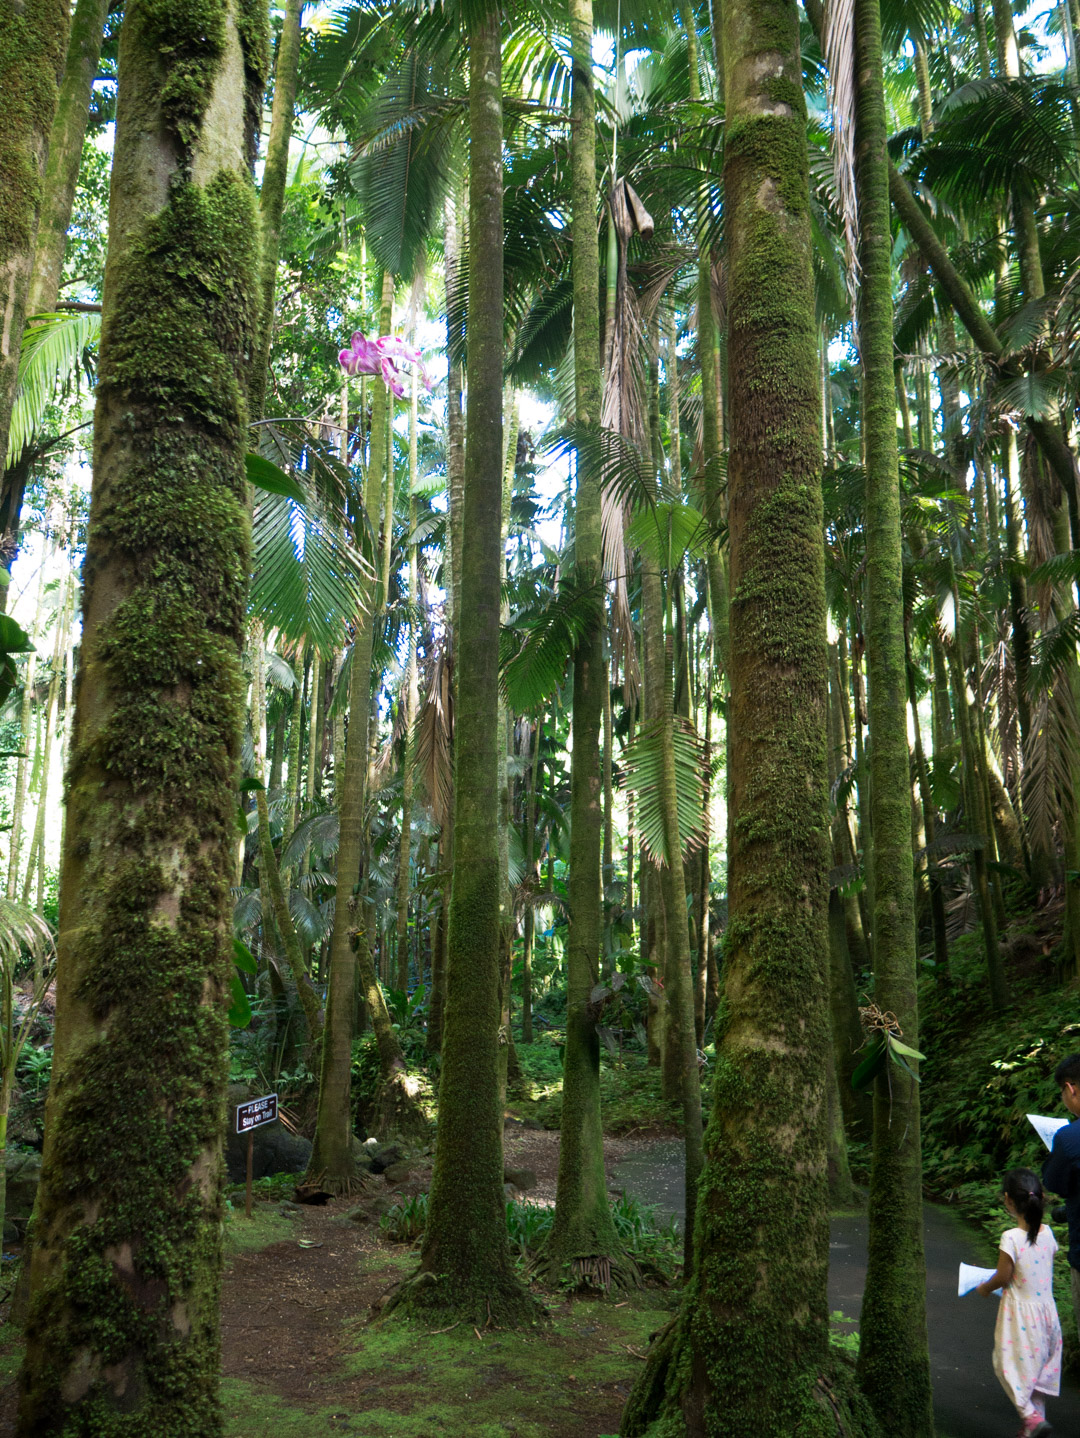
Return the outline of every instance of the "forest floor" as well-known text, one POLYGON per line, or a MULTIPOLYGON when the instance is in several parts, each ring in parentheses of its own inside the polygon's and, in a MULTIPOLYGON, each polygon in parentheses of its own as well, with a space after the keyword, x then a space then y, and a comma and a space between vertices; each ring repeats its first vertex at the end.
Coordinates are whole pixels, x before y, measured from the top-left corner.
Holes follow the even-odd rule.
MULTIPOLYGON (((223 1397, 227 1438, 320 1438, 333 1434, 402 1438, 596 1438, 617 1433, 620 1415, 652 1334, 663 1326, 675 1303, 675 1289, 653 1286, 614 1301, 548 1298, 549 1322, 525 1333, 463 1327, 435 1333, 402 1321, 378 1322, 379 1304, 416 1262, 411 1247, 386 1240, 375 1217, 356 1222, 357 1200, 344 1200, 318 1208, 278 1200, 257 1203, 249 1222, 240 1207, 231 1211, 226 1228, 226 1262, 222 1298, 223 1397)), ((559 1135, 511 1124, 506 1137, 506 1164, 533 1171, 530 1202, 553 1204, 559 1135)), ((15 1376, 20 1356, 18 1334, 0 1326, 0 1436, 14 1432, 15 1376)), ((649 1139, 610 1139, 609 1173, 616 1160, 652 1146, 649 1139)))

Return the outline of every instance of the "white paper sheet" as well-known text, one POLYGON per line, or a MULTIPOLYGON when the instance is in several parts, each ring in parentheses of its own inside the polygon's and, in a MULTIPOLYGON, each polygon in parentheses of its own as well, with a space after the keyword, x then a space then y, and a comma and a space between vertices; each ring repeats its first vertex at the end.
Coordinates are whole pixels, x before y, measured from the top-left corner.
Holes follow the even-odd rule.
POLYGON ((1069 1118, 1047 1117, 1029 1114, 1025 1116, 1027 1117, 1048 1150, 1052 1149, 1054 1135, 1069 1123, 1069 1118))
MULTIPOLYGON (((959 1270, 958 1296, 962 1297, 972 1292, 981 1283, 993 1277, 997 1269, 992 1268, 982 1268, 960 1262, 959 1270)), ((1000 1297, 1003 1290, 999 1289, 994 1290, 994 1295, 1000 1297)))

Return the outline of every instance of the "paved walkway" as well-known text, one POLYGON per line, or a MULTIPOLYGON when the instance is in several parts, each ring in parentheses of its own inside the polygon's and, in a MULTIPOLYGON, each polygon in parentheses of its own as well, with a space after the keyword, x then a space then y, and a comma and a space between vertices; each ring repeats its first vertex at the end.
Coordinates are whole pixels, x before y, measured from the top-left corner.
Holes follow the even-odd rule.
MULTIPOLYGON (((924 1227, 927 1265, 927 1315, 938 1438, 1012 1438, 1018 1428, 1015 1413, 992 1372, 991 1361, 996 1304, 973 1294, 962 1300, 955 1295, 960 1261, 989 1266, 989 1258, 976 1237, 946 1209, 927 1204, 924 1227)), ((657 1206, 663 1214, 681 1220, 684 1210, 683 1159, 681 1141, 662 1141, 621 1161, 615 1171, 616 1181, 630 1194, 657 1206)), ((833 1219, 830 1232, 829 1307, 857 1320, 865 1282, 866 1248, 866 1217, 860 1214, 833 1219)), ((1060 1398, 1049 1403, 1048 1416, 1060 1438, 1077 1438, 1080 1433, 1080 1385, 1066 1379, 1060 1398)), ((1071 1322, 1071 1314, 1065 1313, 1062 1321, 1071 1322)))

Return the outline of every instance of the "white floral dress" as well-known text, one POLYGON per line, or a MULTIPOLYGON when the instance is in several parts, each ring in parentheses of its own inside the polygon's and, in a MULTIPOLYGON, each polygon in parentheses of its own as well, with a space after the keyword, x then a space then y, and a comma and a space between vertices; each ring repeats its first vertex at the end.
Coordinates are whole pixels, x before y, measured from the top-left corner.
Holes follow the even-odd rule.
POLYGON ((1029 1243, 1027 1231, 1017 1227, 1004 1232, 998 1247, 1014 1261, 1014 1276, 1001 1297, 996 1324, 993 1364, 995 1373, 1022 1417, 1028 1417, 1036 1411, 1031 1401, 1033 1392, 1053 1396, 1059 1395, 1062 1363, 1062 1334, 1052 1291, 1053 1261, 1058 1245, 1048 1225, 1043 1223, 1035 1244, 1029 1243))

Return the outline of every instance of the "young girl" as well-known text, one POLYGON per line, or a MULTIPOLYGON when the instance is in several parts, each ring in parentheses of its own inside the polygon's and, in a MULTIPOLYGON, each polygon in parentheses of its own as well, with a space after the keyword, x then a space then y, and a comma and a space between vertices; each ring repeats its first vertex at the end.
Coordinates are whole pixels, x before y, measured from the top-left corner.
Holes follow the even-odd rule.
POLYGON ((1043 1221, 1045 1198, 1039 1178, 1030 1169, 1008 1171, 1003 1180, 1003 1204, 1019 1225, 1006 1231, 1001 1238, 997 1268, 993 1277, 979 1285, 979 1292, 988 1297, 996 1288, 1003 1287, 995 1331, 994 1370, 1023 1422, 1017 1438, 1027 1438, 1052 1432, 1045 1418, 1045 1397, 1059 1395, 1062 1357, 1062 1335, 1052 1292, 1053 1258, 1058 1246, 1049 1227, 1043 1221))

